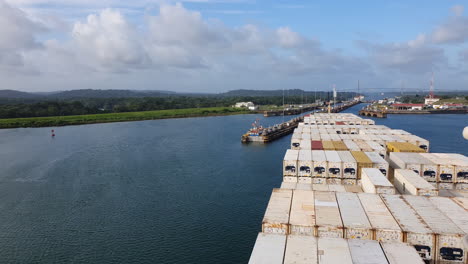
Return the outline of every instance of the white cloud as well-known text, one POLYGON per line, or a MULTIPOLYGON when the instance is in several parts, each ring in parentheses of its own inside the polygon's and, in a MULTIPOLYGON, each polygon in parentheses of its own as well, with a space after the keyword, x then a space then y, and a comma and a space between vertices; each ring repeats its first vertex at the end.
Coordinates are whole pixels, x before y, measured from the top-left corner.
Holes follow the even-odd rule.
POLYGON ((439 26, 436 27, 432 33, 432 39, 435 43, 442 44, 451 44, 462 43, 468 40, 468 17, 462 16, 463 10, 463 6, 460 5, 452 7, 452 11, 454 12, 455 16, 449 18, 443 23, 439 26))
POLYGON ((370 60, 377 66, 383 69, 389 69, 396 70, 401 72, 422 73, 430 71, 439 65, 446 63, 446 59, 443 48, 433 46, 427 43, 425 35, 420 35, 415 39, 407 42, 378 44, 362 41, 358 44, 368 52, 370 60))

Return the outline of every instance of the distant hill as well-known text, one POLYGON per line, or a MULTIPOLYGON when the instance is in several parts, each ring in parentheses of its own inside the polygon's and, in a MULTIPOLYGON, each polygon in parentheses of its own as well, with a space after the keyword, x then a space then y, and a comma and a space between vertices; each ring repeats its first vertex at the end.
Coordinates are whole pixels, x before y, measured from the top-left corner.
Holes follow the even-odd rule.
MULTIPOLYGON (((300 89, 280 90, 254 90, 240 89, 238 90, 234 90, 227 92, 219 94, 219 95, 229 97, 251 96, 254 97, 259 96, 257 97, 276 96, 283 96, 283 94, 286 96, 313 96, 317 92, 317 96, 332 95, 330 91, 325 92, 323 91, 305 91, 300 89)), ((339 92, 340 95, 344 95, 346 97, 350 97, 356 93, 350 92, 339 92)))
POLYGON ((43 96, 30 93, 13 90, 0 90, 0 98, 20 99, 25 99, 42 98, 43 96))

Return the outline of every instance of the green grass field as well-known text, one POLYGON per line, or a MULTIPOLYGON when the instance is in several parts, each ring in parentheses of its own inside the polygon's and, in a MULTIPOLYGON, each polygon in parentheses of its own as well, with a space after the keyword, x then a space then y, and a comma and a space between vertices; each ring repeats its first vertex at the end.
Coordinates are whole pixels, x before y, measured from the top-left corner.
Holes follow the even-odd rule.
POLYGON ((132 121, 148 120, 174 118, 195 117, 241 114, 248 114, 252 112, 244 109, 227 107, 213 107, 211 108, 201 108, 179 109, 165 110, 151 111, 135 112, 113 113, 101 114, 70 116, 39 117, 27 118, 0 119, 0 128, 36 127, 43 127, 60 126, 85 124, 132 121))

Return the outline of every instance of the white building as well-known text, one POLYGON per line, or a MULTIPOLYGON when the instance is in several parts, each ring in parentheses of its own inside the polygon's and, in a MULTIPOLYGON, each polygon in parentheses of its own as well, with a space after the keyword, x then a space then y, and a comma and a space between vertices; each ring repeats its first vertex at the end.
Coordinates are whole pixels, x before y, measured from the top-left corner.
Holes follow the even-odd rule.
POLYGON ((440 100, 441 99, 435 96, 427 96, 429 97, 425 97, 425 105, 431 105, 440 100))
POLYGON ((235 104, 234 107, 239 108, 244 107, 248 108, 251 107, 255 107, 254 103, 252 102, 239 102, 235 104))

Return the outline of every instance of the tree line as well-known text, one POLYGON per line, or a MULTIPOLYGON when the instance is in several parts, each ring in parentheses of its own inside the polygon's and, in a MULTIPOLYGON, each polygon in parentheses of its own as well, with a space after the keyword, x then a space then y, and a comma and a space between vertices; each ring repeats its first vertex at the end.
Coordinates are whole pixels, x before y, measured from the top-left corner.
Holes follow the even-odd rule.
MULTIPOLYGON (((145 111, 192 108, 219 107, 226 107, 231 106, 238 102, 250 101, 257 105, 274 105, 279 106, 283 105, 283 96, 237 96, 227 97, 205 96, 194 97, 192 96, 169 96, 167 97, 120 98, 90 98, 67 100, 48 100, 40 101, 15 99, 0 99, 0 118, 42 117, 53 116, 81 115, 88 114, 111 113, 145 111)), ((316 98, 313 96, 291 96, 284 98, 285 104, 297 104, 314 102, 316 98)), ((350 98, 353 94, 340 95, 338 100, 345 100, 350 98)), ((321 94, 316 99, 327 99, 326 95, 321 94)))

